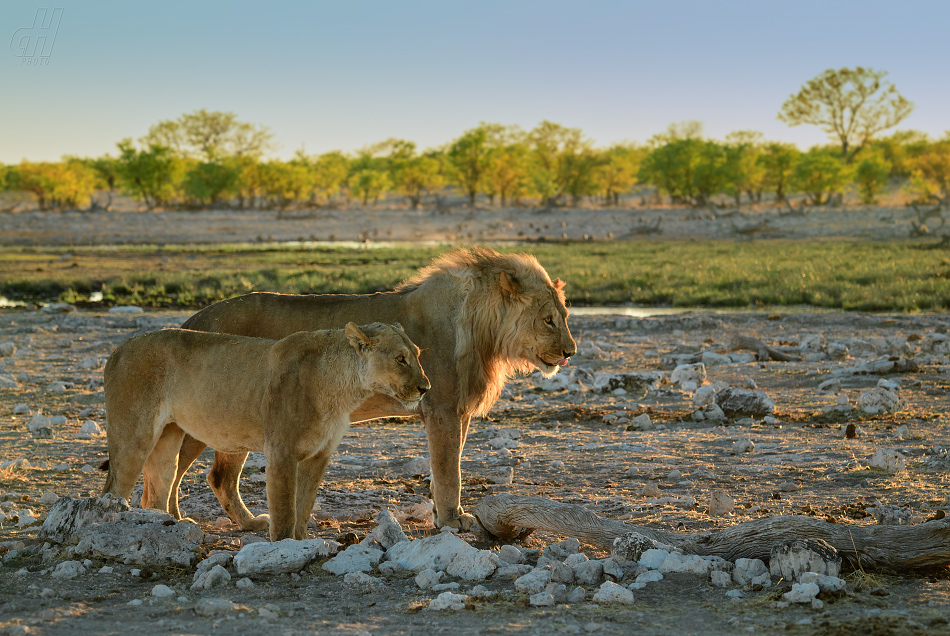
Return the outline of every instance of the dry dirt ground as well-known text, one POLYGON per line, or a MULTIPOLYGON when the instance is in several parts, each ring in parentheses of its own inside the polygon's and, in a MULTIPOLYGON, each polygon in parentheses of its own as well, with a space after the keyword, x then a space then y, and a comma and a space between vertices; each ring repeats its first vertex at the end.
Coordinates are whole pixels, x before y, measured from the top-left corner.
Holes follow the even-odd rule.
MULTIPOLYGON (((470 509, 486 494, 505 492, 540 496, 583 505, 602 516, 662 529, 695 532, 769 515, 802 514, 859 525, 877 523, 865 510, 879 504, 902 507, 915 524, 949 509, 950 429, 947 412, 950 383, 950 320, 944 315, 875 315, 850 313, 694 314, 644 318, 580 315, 570 320, 580 346, 562 386, 532 377, 512 381, 488 417, 474 425, 463 457, 463 505, 470 509), (733 417, 722 423, 694 420, 691 394, 668 382, 671 369, 706 352, 725 352, 730 334, 737 331, 792 353, 801 352, 806 361, 758 362, 740 352, 735 361, 708 366, 706 382, 759 387, 775 401, 774 419, 733 417), (592 390, 594 373, 659 373, 661 382, 645 391, 605 394, 592 390), (901 403, 895 411, 866 416, 849 408, 882 378, 897 382, 901 403), (862 360, 914 359, 918 370, 882 375, 855 373, 862 360), (906 469, 894 475, 868 466, 868 460, 881 448, 897 450, 906 458, 906 469), (715 489, 727 490, 737 507, 725 516, 709 516, 706 503, 715 489), (734 443, 751 439, 754 451, 734 453, 734 443), (820 383, 836 377, 842 386, 819 392, 820 383), (857 425, 857 439, 845 439, 848 423, 857 425), (488 442, 507 436, 506 449, 488 442), (648 413, 651 424, 633 418, 648 413)), ((490 579, 482 584, 497 595, 456 613, 425 610, 435 593, 420 589, 409 575, 387 578, 385 590, 363 593, 312 565, 306 573, 259 579, 251 590, 229 585, 198 593, 190 591, 193 568, 163 568, 132 573, 131 566, 94 560, 87 573, 70 581, 50 577, 49 569, 65 555, 42 551, 36 525, 19 526, 16 519, 48 513, 47 494, 97 496, 105 476, 94 469, 106 456, 105 438, 78 439, 79 427, 88 418, 105 425, 100 367, 117 343, 144 331, 180 324, 187 314, 168 312, 127 315, 80 311, 62 314, 6 310, 0 314, 0 342, 13 342, 17 352, 0 359, 0 375, 15 377, 18 387, 0 390, 0 461, 28 460, 0 471, 0 505, 8 519, 0 527, 0 634, 248 633, 329 634, 649 634, 899 634, 950 633, 950 571, 946 567, 898 573, 849 573, 847 593, 816 610, 809 605, 776 606, 788 584, 734 598, 694 574, 673 574, 636 592, 633 606, 600 606, 588 601, 547 608, 531 608, 509 579, 490 579), (67 421, 53 426, 53 438, 34 440, 26 428, 30 415, 12 415, 19 403, 67 421), (201 597, 230 598, 239 608, 223 617, 199 617, 193 609, 201 597), (172 587, 180 597, 161 600, 148 595, 157 582, 172 587), (96 574, 104 564, 115 567, 111 574, 96 574)), ((343 441, 319 493, 312 533, 327 540, 370 530, 377 509, 391 507, 412 537, 434 532, 421 513, 426 509, 425 438, 419 422, 380 421, 353 428, 343 441)), ((244 533, 228 522, 202 477, 212 459, 206 451, 183 485, 182 509, 197 520, 205 533, 201 552, 238 549, 244 533)), ((245 469, 241 490, 252 511, 267 511, 259 458, 245 469)), ((524 545, 537 550, 564 537, 536 532, 524 545)), ((591 558, 608 556, 588 546, 581 547, 591 558)), ((462 594, 473 586, 461 580, 462 594)))
MULTIPOLYGON (((867 240, 901 239, 913 236, 916 213, 912 208, 858 206, 803 208, 797 203, 793 214, 788 208, 735 209, 651 208, 612 209, 598 208, 559 208, 547 211, 529 208, 480 208, 473 212, 465 206, 454 206, 443 211, 385 208, 291 211, 284 220, 277 220, 274 211, 130 212, 36 212, 0 213, 0 245, 83 245, 155 243, 160 244, 277 241, 458 241, 590 240, 629 239, 650 235, 665 238, 849 238, 867 240)), ((932 234, 941 235, 950 229, 950 212, 942 211, 943 217, 933 216, 922 220, 932 234)))

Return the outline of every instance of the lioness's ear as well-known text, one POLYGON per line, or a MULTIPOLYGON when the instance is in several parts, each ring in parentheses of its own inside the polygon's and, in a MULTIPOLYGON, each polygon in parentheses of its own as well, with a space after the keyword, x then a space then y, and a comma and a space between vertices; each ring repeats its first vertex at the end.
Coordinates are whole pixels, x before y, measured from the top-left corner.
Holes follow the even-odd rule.
POLYGON ((512 275, 507 274, 505 271, 500 271, 500 284, 503 294, 506 296, 514 297, 520 295, 519 285, 517 279, 512 275))
POLYGON ((563 282, 560 278, 556 278, 552 283, 554 285, 555 289, 559 291, 563 289, 566 285, 564 281, 563 282))
POLYGON ((354 323, 350 322, 345 327, 345 335, 353 347, 360 351, 374 343, 373 339, 369 337, 354 323))
POLYGON ((405 335, 405 331, 402 325, 398 322, 394 322, 391 326, 396 330, 400 332, 405 335))

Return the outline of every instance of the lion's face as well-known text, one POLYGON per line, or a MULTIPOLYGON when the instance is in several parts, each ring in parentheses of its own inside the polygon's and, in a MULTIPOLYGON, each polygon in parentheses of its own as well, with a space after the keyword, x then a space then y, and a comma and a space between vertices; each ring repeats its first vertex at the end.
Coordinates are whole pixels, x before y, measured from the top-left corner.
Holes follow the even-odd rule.
POLYGON ((568 312, 565 306, 563 292, 564 283, 559 279, 549 282, 520 283, 507 274, 502 276, 501 285, 503 292, 509 297, 520 303, 522 308, 518 326, 521 349, 520 357, 538 369, 546 376, 553 376, 560 367, 567 366, 568 358, 576 354, 576 344, 567 325, 568 312))
POLYGON ((420 349, 408 338, 400 324, 387 325, 380 323, 373 323, 358 328, 351 322, 346 328, 347 337, 366 362, 366 372, 364 378, 364 386, 376 393, 389 396, 403 403, 406 408, 414 409, 431 386, 419 362, 420 349))

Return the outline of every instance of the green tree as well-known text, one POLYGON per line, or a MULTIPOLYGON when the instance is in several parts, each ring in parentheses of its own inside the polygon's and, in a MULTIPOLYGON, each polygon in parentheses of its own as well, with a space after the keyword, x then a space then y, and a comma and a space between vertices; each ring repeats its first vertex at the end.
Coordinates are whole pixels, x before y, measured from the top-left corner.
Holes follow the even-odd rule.
POLYGON ((219 162, 199 162, 186 173, 183 184, 183 189, 186 196, 193 198, 207 206, 215 206, 225 194, 232 193, 236 187, 241 170, 241 166, 234 161, 226 160, 219 162))
POLYGON ((454 185, 458 186, 469 199, 470 207, 474 208, 476 196, 483 187, 490 162, 490 152, 488 124, 482 123, 477 127, 466 131, 449 145, 447 153, 450 180, 454 185))
POLYGON ((812 205, 819 205, 828 202, 832 194, 842 192, 849 179, 849 172, 843 160, 821 149, 814 149, 801 155, 796 164, 793 174, 792 182, 796 190, 807 194, 812 205))
POLYGON ((164 146, 185 157, 200 158, 207 162, 213 162, 228 157, 243 156, 247 155, 259 158, 267 151, 273 148, 273 136, 267 127, 238 121, 237 117, 233 112, 211 111, 202 109, 186 113, 175 120, 163 120, 152 126, 142 142, 147 145, 164 146))
POLYGON ((599 192, 604 196, 604 200, 607 205, 618 205, 620 196, 629 191, 637 182, 637 177, 642 155, 639 149, 632 145, 617 144, 603 151, 600 155, 598 164, 594 171, 593 178, 599 192))
POLYGON ((762 171, 762 187, 775 193, 776 203, 785 201, 789 186, 794 174, 796 164, 801 153, 793 144, 774 142, 766 144, 757 158, 757 162, 762 171))
POLYGON ((724 153, 723 170, 723 191, 733 198, 737 207, 741 207, 741 196, 744 191, 751 203, 760 200, 764 175, 764 171, 759 161, 762 150, 762 134, 755 131, 738 131, 726 136, 726 143, 723 148, 724 153))
POLYGON ((713 196, 725 189, 726 161, 726 154, 723 146, 717 142, 708 140, 700 143, 698 160, 695 165, 693 176, 694 181, 693 186, 694 194, 692 203, 696 206, 705 206, 710 204, 713 196))
POLYGON ((96 188, 106 190, 108 195, 108 201, 105 207, 106 210, 111 210, 113 199, 113 194, 120 181, 119 168, 117 160, 109 155, 104 156, 90 160, 87 164, 95 171, 98 181, 96 188))
POLYGON ((176 193, 177 187, 184 173, 184 165, 167 146, 148 145, 146 149, 137 149, 129 138, 117 143, 120 154, 117 160, 118 175, 123 187, 136 198, 143 201, 149 210, 165 205, 172 200, 176 193))
POLYGON ((887 185, 891 168, 890 163, 879 154, 880 153, 866 153, 858 163, 854 171, 854 179, 861 201, 866 204, 875 203, 877 195, 881 193, 887 185))
POLYGON ((806 124, 818 126, 841 145, 841 158, 849 164, 876 134, 895 126, 907 117, 913 109, 913 104, 898 93, 894 85, 883 79, 887 73, 857 66, 855 69, 829 69, 806 83, 797 94, 790 96, 782 106, 778 118, 791 126, 806 124))
POLYGON ((695 194, 696 170, 700 161, 705 142, 699 139, 690 138, 673 140, 653 148, 643 159, 638 175, 640 180, 655 185, 658 191, 667 193, 673 203, 693 203, 695 194))
POLYGON ((441 186, 444 182, 439 161, 432 156, 421 156, 401 161, 396 172, 395 183, 400 193, 409 198, 412 209, 417 209, 422 196, 426 193, 432 191, 441 186))
POLYGON ((246 155, 230 159, 229 163, 233 168, 236 174, 236 179, 233 188, 240 210, 247 206, 254 207, 258 199, 262 194, 262 173, 261 162, 255 157, 246 155))
POLYGON ((361 199, 364 206, 368 205, 369 200, 372 199, 374 203, 392 187, 392 183, 387 172, 379 170, 367 169, 363 169, 351 176, 349 180, 349 188, 352 194, 361 199))
POLYGON ((945 139, 931 144, 927 151, 911 161, 912 175, 911 188, 924 199, 935 200, 944 205, 950 205, 950 133, 945 139))
POLYGON ((321 155, 314 161, 314 188, 318 195, 323 197, 328 204, 339 194, 341 188, 346 181, 350 169, 349 161, 341 151, 332 151, 321 155))
POLYGON ((559 198, 565 194, 570 194, 575 204, 579 201, 580 197, 593 192, 595 187, 594 172, 596 161, 591 142, 583 137, 582 131, 578 128, 569 128, 559 124, 545 120, 538 124, 528 135, 533 161, 531 170, 536 192, 541 195, 543 206, 549 207, 557 204, 559 198))
POLYGON ((285 211, 293 205, 305 199, 312 188, 312 174, 308 168, 300 163, 288 162, 274 160, 260 164, 261 191, 269 203, 278 209, 278 219, 283 219, 285 211))
POLYGON ((513 142, 491 149, 485 180, 485 189, 491 200, 497 195, 501 207, 505 207, 509 201, 516 201, 528 195, 531 190, 529 170, 531 163, 528 147, 522 142, 513 142))
POLYGON ((871 148, 880 153, 883 159, 891 165, 891 171, 890 176, 906 178, 911 176, 913 170, 911 165, 914 160, 929 150, 932 141, 926 133, 912 130, 896 131, 889 136, 876 139, 871 142, 871 148))

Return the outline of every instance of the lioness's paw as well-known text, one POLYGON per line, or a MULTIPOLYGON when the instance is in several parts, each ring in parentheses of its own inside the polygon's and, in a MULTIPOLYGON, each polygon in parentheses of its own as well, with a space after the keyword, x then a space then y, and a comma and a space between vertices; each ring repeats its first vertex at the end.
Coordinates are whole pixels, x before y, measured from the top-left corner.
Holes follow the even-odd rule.
POLYGON ((436 516, 436 528, 447 527, 453 527, 463 531, 468 531, 472 529, 476 522, 476 518, 469 514, 460 511, 448 518, 444 518, 440 515, 436 516))
POLYGON ((252 532, 265 530, 269 529, 270 521, 270 516, 267 514, 262 514, 246 520, 242 523, 239 524, 243 530, 253 531, 252 532))

